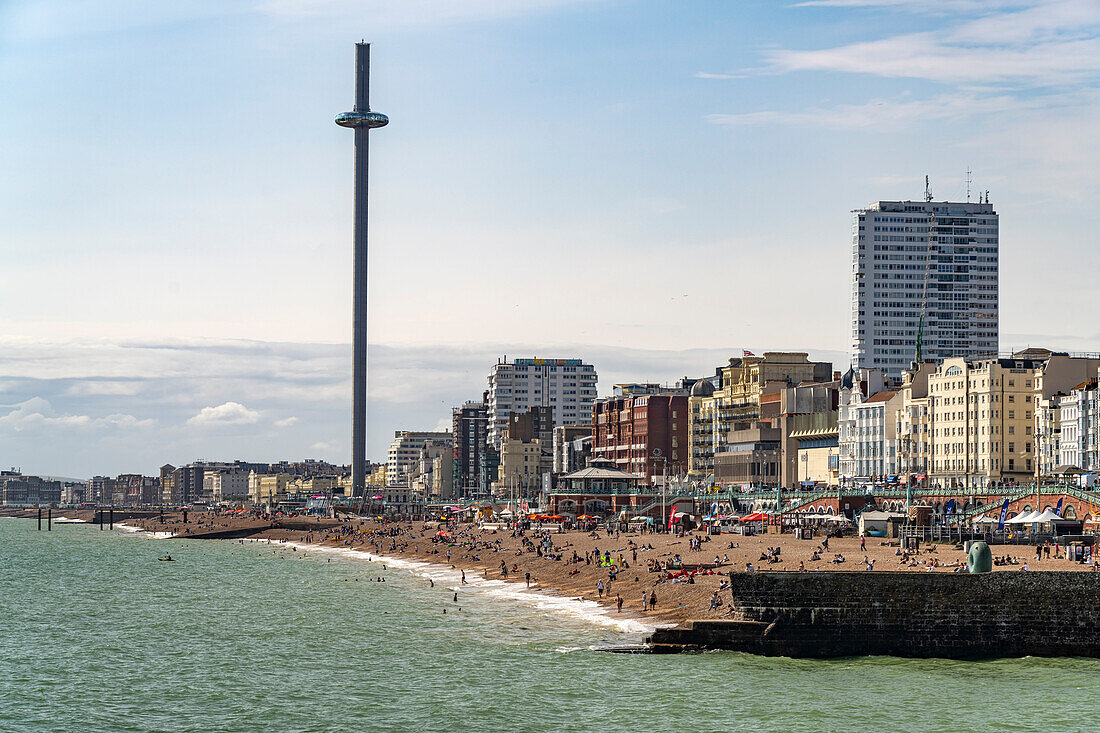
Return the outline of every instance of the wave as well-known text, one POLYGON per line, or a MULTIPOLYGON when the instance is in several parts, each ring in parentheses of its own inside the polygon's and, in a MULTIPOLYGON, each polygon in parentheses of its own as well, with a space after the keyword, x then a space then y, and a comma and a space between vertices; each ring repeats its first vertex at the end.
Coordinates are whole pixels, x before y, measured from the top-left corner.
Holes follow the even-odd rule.
POLYGON ((609 608, 594 601, 576 597, 554 595, 534 588, 529 589, 520 583, 487 578, 478 571, 466 571, 467 585, 461 586, 462 570, 431 562, 409 560, 386 555, 377 555, 368 551, 341 547, 326 547, 290 541, 282 543, 303 550, 332 554, 352 559, 386 564, 387 568, 400 569, 445 585, 453 590, 475 591, 491 597, 504 599, 529 605, 544 611, 611 628, 624 633, 645 634, 670 624, 661 624, 630 617, 622 618, 612 614, 609 608))
POLYGON ((128 525, 120 523, 116 523, 115 526, 124 531, 134 533, 143 533, 155 539, 168 539, 175 535, 171 532, 159 532, 146 530, 142 528, 128 525))

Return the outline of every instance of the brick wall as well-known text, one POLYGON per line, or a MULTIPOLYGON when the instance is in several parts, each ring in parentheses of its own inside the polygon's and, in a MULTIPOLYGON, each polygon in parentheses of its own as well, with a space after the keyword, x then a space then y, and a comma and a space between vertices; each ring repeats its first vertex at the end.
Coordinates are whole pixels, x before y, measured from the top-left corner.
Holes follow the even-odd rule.
POLYGON ((918 657, 1100 656, 1100 572, 1001 572, 973 575, 966 573, 849 572, 767 573, 731 573, 732 592, 737 613, 734 621, 695 621, 681 628, 657 630, 649 640, 671 652, 681 646, 729 649, 772 656, 835 657, 877 654, 918 657))

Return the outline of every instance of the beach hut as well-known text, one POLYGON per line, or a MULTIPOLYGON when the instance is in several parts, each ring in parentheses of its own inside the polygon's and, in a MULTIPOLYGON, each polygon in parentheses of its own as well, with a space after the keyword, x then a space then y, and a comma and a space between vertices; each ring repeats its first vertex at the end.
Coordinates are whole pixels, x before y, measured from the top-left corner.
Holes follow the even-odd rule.
POLYGON ((905 520, 905 514, 873 510, 860 513, 858 518, 859 522, 858 531, 860 536, 881 537, 897 537, 897 529, 905 520))

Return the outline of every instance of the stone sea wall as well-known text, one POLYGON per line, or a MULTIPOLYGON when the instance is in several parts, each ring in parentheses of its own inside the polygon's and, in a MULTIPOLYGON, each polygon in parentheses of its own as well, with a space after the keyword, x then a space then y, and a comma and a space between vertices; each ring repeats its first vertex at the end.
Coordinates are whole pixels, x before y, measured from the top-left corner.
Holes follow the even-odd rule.
POLYGON ((968 573, 850 572, 781 573, 755 572, 730 574, 736 614, 732 620, 698 620, 681 627, 656 631, 648 640, 654 651, 682 651, 692 649, 728 649, 770 656, 811 657, 838 657, 877 654, 916 657, 965 658, 1035 656, 1100 656, 1100 572, 997 572, 972 575, 968 573))

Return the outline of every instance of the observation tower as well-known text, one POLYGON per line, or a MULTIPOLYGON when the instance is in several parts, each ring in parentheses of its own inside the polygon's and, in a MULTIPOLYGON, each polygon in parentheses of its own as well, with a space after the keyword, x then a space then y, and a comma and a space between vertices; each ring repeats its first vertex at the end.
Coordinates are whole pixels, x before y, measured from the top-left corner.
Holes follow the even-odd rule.
POLYGON ((353 425, 352 448, 352 495, 366 496, 366 442, 367 360, 368 226, 368 134, 370 130, 388 125, 387 115, 369 111, 369 94, 370 43, 356 43, 356 91, 353 111, 338 114, 335 119, 337 125, 354 129, 355 169, 354 200, 354 271, 353 294, 353 425))

